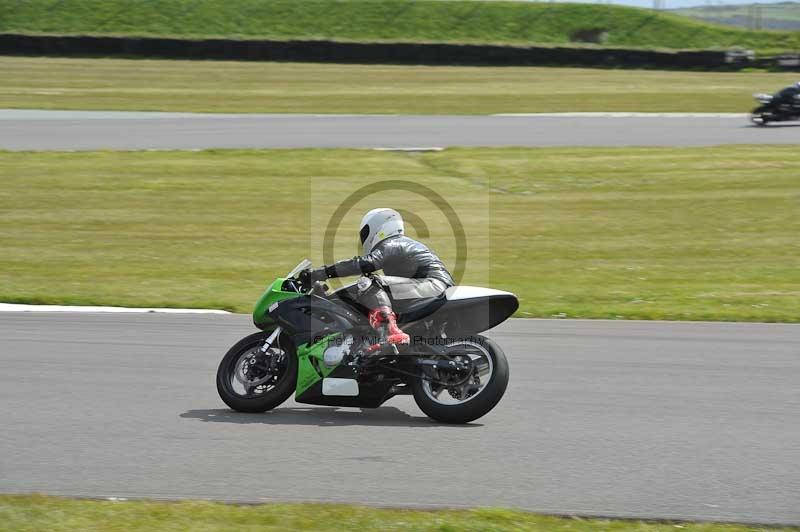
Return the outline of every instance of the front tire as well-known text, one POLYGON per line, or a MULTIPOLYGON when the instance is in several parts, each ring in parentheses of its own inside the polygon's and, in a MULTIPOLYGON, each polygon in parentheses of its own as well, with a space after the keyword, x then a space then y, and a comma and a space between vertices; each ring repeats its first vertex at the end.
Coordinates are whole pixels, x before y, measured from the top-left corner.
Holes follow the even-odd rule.
POLYGON ((766 126, 769 122, 773 120, 773 116, 771 112, 764 106, 757 108, 751 113, 751 122, 756 125, 760 127, 766 126))
POLYGON ((258 364, 266 366, 271 360, 259 352, 271 331, 253 333, 237 342, 225 355, 219 365, 216 382, 220 398, 231 408, 239 412, 254 413, 263 412, 277 407, 289 398, 295 389, 298 369, 298 362, 294 347, 289 339, 281 335, 269 351, 271 357, 277 357, 275 363, 276 370, 274 376, 271 372, 262 370, 261 374, 253 373, 259 370, 258 364), (252 359, 254 368, 250 370, 246 378, 242 370, 252 359), (262 360, 255 359, 262 356, 262 360))
MULTIPOLYGON (((509 377, 509 367, 504 353, 498 344, 488 338, 478 335, 475 342, 460 342, 447 349, 457 353, 458 347, 470 344, 470 349, 476 346, 486 359, 485 365, 489 366, 490 374, 486 383, 474 395, 463 397, 456 389, 456 395, 462 396, 455 399, 449 388, 437 385, 420 378, 411 381, 412 393, 419 408, 429 417, 439 422, 457 424, 469 423, 483 416, 493 409, 502 398, 507 388, 509 377)), ((437 373, 426 377, 438 378, 437 373)))

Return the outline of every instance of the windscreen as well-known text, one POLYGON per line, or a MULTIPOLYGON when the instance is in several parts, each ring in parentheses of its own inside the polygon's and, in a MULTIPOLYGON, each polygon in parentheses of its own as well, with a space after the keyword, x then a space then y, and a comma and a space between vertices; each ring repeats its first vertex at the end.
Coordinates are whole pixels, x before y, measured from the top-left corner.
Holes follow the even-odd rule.
POLYGON ((287 278, 296 276, 300 272, 311 267, 313 263, 307 258, 302 261, 292 270, 287 274, 287 278))

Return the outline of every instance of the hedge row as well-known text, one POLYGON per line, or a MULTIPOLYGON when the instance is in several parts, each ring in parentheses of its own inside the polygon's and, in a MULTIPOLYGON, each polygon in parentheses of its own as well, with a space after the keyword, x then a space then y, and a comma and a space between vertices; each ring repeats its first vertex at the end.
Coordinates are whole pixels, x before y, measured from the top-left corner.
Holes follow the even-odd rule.
POLYGON ((697 68, 725 68, 725 52, 709 51, 663 51, 595 48, 545 47, 524 47, 476 45, 390 43, 353 43, 322 41, 231 40, 225 39, 191 40, 163 38, 109 37, 89 36, 40 36, 9 34, 0 34, 0 55, 97 56, 151 57, 158 58, 357 63, 446 65, 541 66, 563 65, 609 67, 697 68))

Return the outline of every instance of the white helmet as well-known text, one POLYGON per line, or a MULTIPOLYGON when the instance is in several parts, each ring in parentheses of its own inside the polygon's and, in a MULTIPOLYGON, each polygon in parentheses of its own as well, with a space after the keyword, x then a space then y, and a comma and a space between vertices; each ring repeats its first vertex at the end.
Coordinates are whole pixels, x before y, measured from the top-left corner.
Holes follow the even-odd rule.
POLYGON ((401 216, 397 211, 387 208, 380 208, 372 210, 365 214, 361 221, 360 238, 363 248, 363 255, 369 254, 378 243, 392 236, 404 233, 404 224, 401 216))

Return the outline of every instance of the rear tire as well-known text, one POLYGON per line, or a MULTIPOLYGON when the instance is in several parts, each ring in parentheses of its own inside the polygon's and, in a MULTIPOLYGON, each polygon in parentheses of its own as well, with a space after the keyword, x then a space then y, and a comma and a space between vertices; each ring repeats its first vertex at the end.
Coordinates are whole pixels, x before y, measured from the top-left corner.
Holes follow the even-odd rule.
POLYGON ((225 355, 219 365, 216 381, 217 389, 221 399, 231 408, 239 412, 254 413, 263 412, 277 407, 289 398, 295 390, 298 370, 298 362, 295 350, 290 340, 282 335, 278 338, 278 342, 284 354, 285 366, 273 388, 267 390, 261 394, 243 396, 235 390, 231 380, 235 378, 237 365, 242 357, 263 345, 271 331, 265 331, 252 334, 237 342, 225 355))
POLYGON ((425 414, 434 420, 445 423, 460 424, 468 423, 482 417, 494 408, 504 395, 508 384, 509 376, 509 367, 504 353, 498 344, 488 338, 478 335, 480 344, 491 359, 492 373, 486 386, 475 395, 462 403, 456 404, 443 404, 432 399, 424 387, 423 379, 414 379, 411 383, 412 392, 416 403, 425 414))

